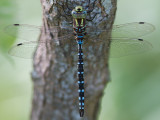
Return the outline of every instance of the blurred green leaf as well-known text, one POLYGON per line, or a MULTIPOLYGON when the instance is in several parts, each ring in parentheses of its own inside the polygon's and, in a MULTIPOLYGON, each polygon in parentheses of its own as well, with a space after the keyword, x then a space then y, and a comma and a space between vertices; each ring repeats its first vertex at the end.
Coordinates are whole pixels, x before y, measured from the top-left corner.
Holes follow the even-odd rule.
POLYGON ((12 24, 14 23, 16 16, 16 1, 8 0, 1 0, 0 3, 0 51, 2 51, 2 53, 6 52, 10 46, 14 43, 15 39, 16 38, 13 38, 7 35, 4 31, 4 29, 7 25, 12 24))

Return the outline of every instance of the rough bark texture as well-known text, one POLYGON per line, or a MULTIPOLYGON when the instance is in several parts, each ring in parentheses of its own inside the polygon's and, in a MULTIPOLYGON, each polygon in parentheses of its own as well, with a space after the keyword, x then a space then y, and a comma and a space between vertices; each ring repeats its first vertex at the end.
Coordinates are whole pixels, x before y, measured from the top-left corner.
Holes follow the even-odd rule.
MULTIPOLYGON (((77 88, 78 90, 77 77, 77 69, 76 64, 77 55, 72 53, 76 52, 76 46, 77 45, 73 46, 74 42, 70 40, 66 41, 62 41, 63 43, 62 45, 56 46, 52 42, 52 38, 48 32, 49 28, 66 23, 72 22, 72 17, 65 15, 61 5, 67 1, 53 0, 41 0, 42 5, 43 9, 43 26, 42 31, 39 39, 45 43, 45 47, 39 46, 35 54, 34 61, 34 69, 32 73, 32 76, 34 84, 34 91, 32 111, 31 116, 31 120, 79 120, 83 119, 88 120, 97 120, 99 109, 100 111, 100 104, 104 89, 109 80, 108 60, 109 48, 108 49, 109 42, 110 32, 106 34, 102 35, 103 42, 98 44, 94 44, 89 47, 83 47, 84 55, 87 53, 87 56, 84 57, 84 61, 85 97, 85 116, 82 118, 79 117, 78 107, 78 95, 77 88)), ((96 0, 95 7, 91 15, 98 11, 99 12, 93 21, 89 22, 88 21, 88 25, 99 25, 99 26, 107 29, 111 29, 114 20, 114 16, 116 9, 116 0, 96 0)), ((84 3, 81 5, 85 6, 88 4, 88 0, 69 0, 69 7, 73 8, 73 6, 80 5, 79 3, 84 3)), ((58 32, 53 34, 55 38, 64 34, 63 32, 58 32)), ((92 4, 95 1, 90 0, 92 4)))

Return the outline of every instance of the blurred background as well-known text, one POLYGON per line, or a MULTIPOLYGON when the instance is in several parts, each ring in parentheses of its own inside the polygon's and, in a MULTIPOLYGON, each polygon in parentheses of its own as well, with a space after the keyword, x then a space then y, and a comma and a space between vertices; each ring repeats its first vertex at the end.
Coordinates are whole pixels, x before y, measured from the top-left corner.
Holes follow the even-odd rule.
MULTIPOLYGON (((143 21, 148 22, 154 25, 156 29, 153 33, 148 35, 142 38, 148 41, 153 44, 153 50, 147 55, 143 55, 135 57, 111 58, 109 63, 111 75, 111 81, 106 87, 104 96, 102 100, 101 109, 99 120, 159 120, 160 118, 160 72, 160 42, 159 38, 160 22, 159 23, 160 15, 159 13, 160 9, 159 5, 160 1, 158 0, 119 0, 117 7, 117 13, 116 17, 115 24, 121 24, 126 23, 143 21)), ((9 24, 18 23, 26 24, 41 25, 42 21, 42 13, 41 9, 40 0, 1 0, 0 3, 0 120, 29 120, 30 116, 31 107, 32 91, 32 82, 30 76, 32 69, 32 60, 28 60, 17 58, 12 57, 7 54, 8 49, 15 43, 16 39, 10 37, 4 34, 2 31, 4 27, 9 24)))

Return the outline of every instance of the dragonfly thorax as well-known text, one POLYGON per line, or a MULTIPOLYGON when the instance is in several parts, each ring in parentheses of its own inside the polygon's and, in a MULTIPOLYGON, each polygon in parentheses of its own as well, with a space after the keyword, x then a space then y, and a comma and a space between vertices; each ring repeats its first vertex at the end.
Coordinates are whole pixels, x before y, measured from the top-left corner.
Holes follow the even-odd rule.
POLYGON ((79 19, 82 18, 86 18, 87 12, 88 11, 86 11, 81 7, 83 6, 76 6, 78 7, 74 7, 76 8, 72 10, 72 14, 73 18, 77 19, 75 18, 79 19))
POLYGON ((82 6, 76 6, 78 7, 74 7, 76 8, 72 10, 73 22, 73 27, 84 27, 85 25, 85 21, 87 13, 87 11, 83 10, 82 6))

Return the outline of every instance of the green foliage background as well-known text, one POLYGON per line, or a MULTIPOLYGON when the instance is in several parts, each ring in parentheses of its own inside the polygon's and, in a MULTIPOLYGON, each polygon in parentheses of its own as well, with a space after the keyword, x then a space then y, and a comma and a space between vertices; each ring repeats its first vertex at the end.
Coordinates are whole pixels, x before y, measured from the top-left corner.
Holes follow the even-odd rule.
MULTIPOLYGON (((160 94, 159 96, 160 88, 160 55, 159 57, 160 49, 159 30, 160 26, 159 19, 160 19, 159 8, 160 1, 156 0, 119 0, 118 3, 117 15, 116 17, 115 24, 120 24, 138 21, 145 21, 154 24, 156 28, 155 32, 143 38, 151 42, 154 47, 150 54, 142 56, 134 57, 126 57, 114 59, 110 59, 110 63, 111 81, 106 88, 104 96, 102 100, 101 109, 99 120, 159 120, 160 116, 160 94)), ((32 60, 27 60, 15 58, 8 56, 7 51, 10 46, 15 42, 15 39, 7 37, 2 31, 3 27, 9 24, 16 23, 32 24, 37 25, 41 25, 41 8, 39 0, 1 0, 0 3, 0 69, 0 120, 29 120, 29 116, 31 108, 32 84, 30 77, 30 73, 32 70, 32 60)))

